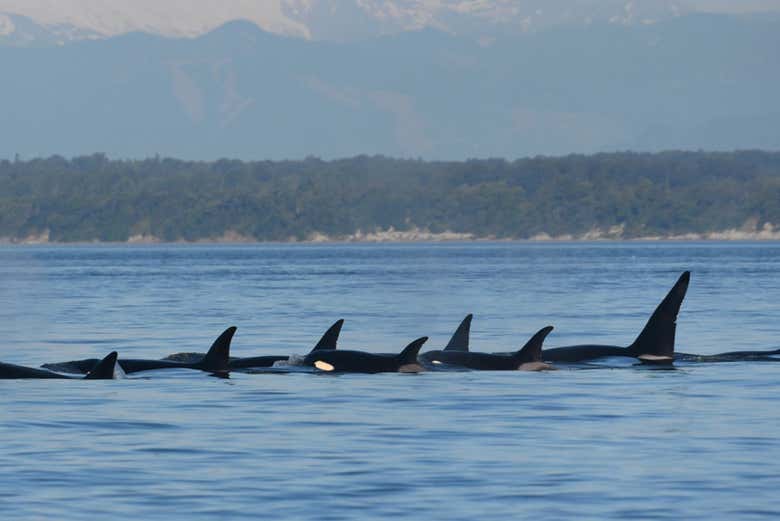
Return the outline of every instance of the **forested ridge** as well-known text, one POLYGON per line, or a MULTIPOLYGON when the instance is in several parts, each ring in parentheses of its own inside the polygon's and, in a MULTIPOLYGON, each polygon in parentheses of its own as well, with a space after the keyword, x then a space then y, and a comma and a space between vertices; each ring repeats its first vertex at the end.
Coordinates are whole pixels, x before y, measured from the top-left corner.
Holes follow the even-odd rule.
POLYGON ((675 235, 737 229, 759 230, 767 223, 780 224, 780 152, 741 151, 728 153, 717 152, 612 153, 529 158, 512 161, 492 159, 457 162, 409 160, 364 156, 328 161, 313 158, 297 161, 237 161, 197 162, 155 157, 143 160, 112 160, 101 154, 67 159, 57 156, 41 159, 0 161, 0 239, 14 241, 42 235, 51 241, 126 241, 135 237, 152 237, 166 241, 214 240, 229 234, 259 241, 305 240, 321 235, 336 239, 379 230, 425 230, 433 233, 454 232, 480 238, 530 238, 540 234, 581 236, 594 230, 608 230, 622 238, 675 235))

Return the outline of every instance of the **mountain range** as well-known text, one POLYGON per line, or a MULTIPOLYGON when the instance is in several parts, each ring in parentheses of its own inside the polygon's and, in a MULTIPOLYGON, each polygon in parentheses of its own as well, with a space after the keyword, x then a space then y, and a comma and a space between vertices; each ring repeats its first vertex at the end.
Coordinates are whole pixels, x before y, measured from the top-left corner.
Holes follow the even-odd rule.
POLYGON ((269 32, 308 39, 346 41, 426 28, 431 28, 488 42, 500 35, 541 30, 558 25, 573 24, 609 23, 626 25, 654 23, 690 13, 739 13, 780 11, 780 0, 581 0, 222 0, 215 2, 208 0, 0 0, 0 39, 20 45, 67 42, 80 39, 108 37, 130 32, 146 32, 171 37, 193 37, 202 35, 227 22, 241 19, 250 21, 269 32), (38 27, 30 32, 30 21, 38 27))
MULTIPOLYGON (((98 18, 90 25, 62 19, 44 22, 16 14, 0 16, 0 157, 86 154, 100 151, 115 157, 145 157, 156 154, 202 159, 233 157, 245 159, 320 157, 327 158, 367 154, 430 158, 511 157, 619 150, 780 148, 780 18, 775 14, 746 15, 675 12, 675 3, 614 4, 622 19, 606 7, 577 14, 575 22, 555 13, 554 2, 537 2, 542 13, 525 24, 526 10, 512 11, 513 2, 486 3, 491 8, 479 10, 476 2, 449 2, 450 9, 404 11, 401 6, 430 6, 437 2, 298 2, 298 16, 290 17, 295 2, 283 1, 284 27, 260 27, 257 21, 232 21, 201 35, 188 20, 177 31, 137 24, 149 32, 123 32, 121 25, 110 30, 98 18), (338 39, 338 25, 316 22, 330 9, 353 7, 354 20, 338 39), (511 16, 498 16, 495 9, 509 9, 511 16)), ((1 12, 10 0, 0 0, 1 12)))
POLYGON ((84 38, 107 37, 137 31, 172 37, 200 36, 227 22, 239 19, 249 20, 268 32, 309 39, 345 41, 424 28, 432 28, 458 35, 489 39, 496 35, 536 30, 560 24, 603 22, 627 24, 652 22, 703 9, 718 10, 717 0, 265 0, 222 0, 218 2, 198 0, 0 0, 0 34, 22 45, 43 41, 30 38, 29 21, 41 28, 34 33, 41 37, 48 31, 50 37, 42 40, 60 43, 84 38))

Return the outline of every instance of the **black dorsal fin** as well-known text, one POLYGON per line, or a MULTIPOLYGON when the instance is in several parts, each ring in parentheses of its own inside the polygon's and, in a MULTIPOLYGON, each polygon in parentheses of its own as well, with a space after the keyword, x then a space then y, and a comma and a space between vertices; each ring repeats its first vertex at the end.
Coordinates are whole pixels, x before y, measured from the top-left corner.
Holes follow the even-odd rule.
POLYGON ((462 321, 452 336, 448 344, 444 349, 446 351, 457 351, 468 352, 469 350, 470 327, 473 316, 472 314, 468 314, 462 321))
POLYGON ((114 379, 116 374, 118 353, 115 351, 110 353, 96 364, 93 368, 83 379, 114 379))
POLYGON ((672 357, 674 353, 676 322, 679 311, 690 281, 690 271, 685 271, 658 306, 633 344, 629 348, 633 356, 648 355, 667 357, 672 357))
POLYGON ((533 335, 524 346, 513 355, 518 363, 538 362, 542 361, 542 348, 544 340, 553 329, 553 326, 546 326, 533 335))
POLYGON ((343 319, 339 319, 324 333, 318 343, 314 347, 311 351, 326 350, 333 350, 337 349, 337 343, 344 320, 343 319))
POLYGON ((397 357, 400 366, 417 363, 417 357, 420 350, 423 345, 428 339, 428 337, 421 337, 408 344, 397 357))
POLYGON ((231 326, 224 331, 214 342, 209 350, 199 364, 199 368, 203 370, 215 372, 226 372, 229 368, 230 345, 237 328, 235 326, 231 326))

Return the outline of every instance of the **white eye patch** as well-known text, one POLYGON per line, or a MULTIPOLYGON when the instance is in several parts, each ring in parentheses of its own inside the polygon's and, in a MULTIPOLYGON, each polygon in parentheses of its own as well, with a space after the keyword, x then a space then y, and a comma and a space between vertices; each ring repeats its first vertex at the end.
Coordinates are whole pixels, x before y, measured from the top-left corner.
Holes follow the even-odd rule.
POLYGON ((320 360, 316 360, 314 364, 316 368, 327 372, 334 371, 334 366, 326 362, 320 360))

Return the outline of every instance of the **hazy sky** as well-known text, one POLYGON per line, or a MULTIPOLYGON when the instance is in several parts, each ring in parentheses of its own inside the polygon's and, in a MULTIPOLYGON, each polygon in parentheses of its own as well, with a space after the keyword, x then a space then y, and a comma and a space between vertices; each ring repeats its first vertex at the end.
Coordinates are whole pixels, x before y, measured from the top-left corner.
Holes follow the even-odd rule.
POLYGON ((780 0, 687 0, 685 3, 694 7, 700 10, 708 11, 736 13, 740 12, 771 11, 780 10, 780 0))
MULTIPOLYGON (((440 27, 455 16, 498 22, 513 21, 538 27, 566 21, 594 18, 619 19, 627 13, 638 14, 637 19, 655 19, 659 13, 683 12, 694 10, 716 12, 780 11, 780 0, 218 0, 0 0, 0 12, 25 15, 42 24, 68 24, 109 35, 138 30, 180 36, 191 36, 206 32, 230 20, 241 19, 251 20, 264 29, 273 32, 305 37, 317 37, 331 26, 351 27, 371 20, 387 27, 404 29, 426 26, 440 27)), ((373 25, 367 31, 381 30, 373 25)))

